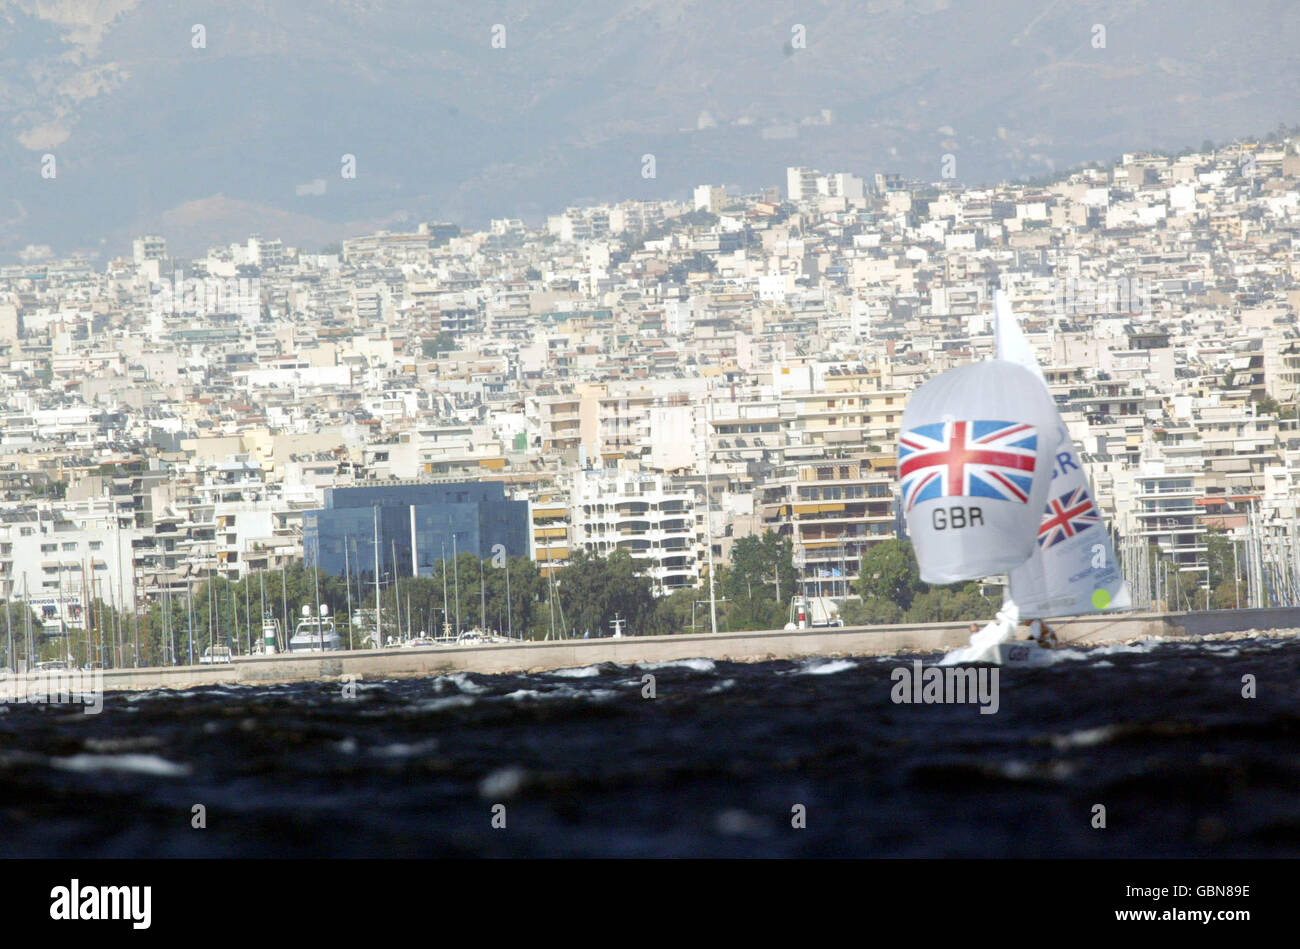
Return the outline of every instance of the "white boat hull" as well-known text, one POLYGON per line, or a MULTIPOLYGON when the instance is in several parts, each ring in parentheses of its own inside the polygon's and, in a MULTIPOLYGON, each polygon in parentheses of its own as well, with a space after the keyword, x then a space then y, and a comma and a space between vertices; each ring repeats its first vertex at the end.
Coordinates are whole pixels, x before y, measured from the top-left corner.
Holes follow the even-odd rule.
POLYGON ((995 643, 978 650, 969 650, 956 662, 943 664, 987 664, 1009 666, 1032 666, 1050 663, 1050 651, 1032 641, 1020 640, 1013 640, 995 643))
POLYGON ((975 664, 989 664, 1011 666, 1028 666, 1050 664, 1052 651, 1031 640, 1016 639, 1016 635, 1019 619, 1019 611, 1014 602, 1007 601, 995 619, 970 637, 970 645, 950 652, 938 663, 943 666, 975 664))
POLYGON ((341 643, 337 638, 333 640, 327 637, 323 642, 313 638, 310 642, 290 640, 289 653, 327 652, 342 649, 341 643))

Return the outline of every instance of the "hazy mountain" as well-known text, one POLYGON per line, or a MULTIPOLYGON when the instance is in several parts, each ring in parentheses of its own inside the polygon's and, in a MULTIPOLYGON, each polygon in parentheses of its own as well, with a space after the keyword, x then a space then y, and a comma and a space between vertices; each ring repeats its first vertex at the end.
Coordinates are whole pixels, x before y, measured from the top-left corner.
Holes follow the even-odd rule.
POLYGON ((0 0, 0 257, 11 260, 26 245, 122 254, 134 234, 161 230, 182 254, 257 231, 311 247, 360 231, 435 218, 476 225, 495 215, 539 219, 574 203, 634 197, 684 197, 693 183, 723 183, 749 189, 782 183, 786 164, 937 178, 943 153, 956 155, 958 181, 971 183, 1034 174, 1135 149, 1195 145, 1295 123, 1300 75, 1300 5, 1278 0, 1225 4, 1212 0, 1101 0, 1094 2, 943 0, 758 4, 747 0, 533 0, 435 5, 417 0, 227 0, 220 4, 184 4, 159 0, 0 0), (356 180, 339 176, 343 154, 356 155, 356 180), (55 155, 57 178, 41 179, 42 155, 55 155), (656 157, 656 178, 642 178, 642 155, 656 157), (505 49, 492 48, 493 24, 505 27, 505 49), (207 48, 193 48, 194 24, 203 25, 207 48), (1094 48, 1094 23, 1105 27, 1105 48, 1094 48))

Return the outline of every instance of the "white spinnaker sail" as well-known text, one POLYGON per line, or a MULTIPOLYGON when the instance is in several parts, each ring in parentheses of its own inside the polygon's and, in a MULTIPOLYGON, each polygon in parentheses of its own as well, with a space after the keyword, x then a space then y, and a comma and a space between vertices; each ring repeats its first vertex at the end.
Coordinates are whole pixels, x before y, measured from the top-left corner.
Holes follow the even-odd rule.
MULTIPOLYGON (((1010 571, 1008 595, 1023 616, 1048 617, 1130 608, 1131 598, 1093 492, 1069 433, 1053 407, 1061 437, 1051 467, 1050 488, 1038 530, 1037 548, 1026 562, 1010 571)), ((1005 293, 999 289, 995 298, 995 335, 998 359, 1014 362, 1032 370, 1047 390, 1038 362, 1013 313, 1005 293)))
POLYGON ((1058 417, 1049 393, 1038 377, 1017 363, 994 359, 952 369, 920 386, 911 396, 903 415, 899 439, 899 468, 904 514, 924 582, 948 583, 1006 573, 1029 558, 1037 547, 1036 536, 1051 479, 1052 460, 1059 441, 1058 417))
POLYGON ((994 330, 996 350, 996 358, 1016 363, 1030 370, 1046 388, 1046 382, 1031 345, 1023 333, 1011 308, 1009 298, 1004 290, 998 289, 995 294, 995 315, 994 330))

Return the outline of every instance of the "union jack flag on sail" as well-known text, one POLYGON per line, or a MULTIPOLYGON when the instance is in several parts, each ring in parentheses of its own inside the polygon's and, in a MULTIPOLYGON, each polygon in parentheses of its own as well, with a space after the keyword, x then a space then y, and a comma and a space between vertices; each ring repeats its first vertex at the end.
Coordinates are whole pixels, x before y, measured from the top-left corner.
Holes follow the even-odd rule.
POLYGON ((970 420, 927 424, 901 433, 899 441, 899 467, 905 510, 920 502, 941 497, 980 497, 1024 503, 1028 501, 1037 459, 1038 436, 1036 427, 1028 424, 993 420, 970 420))
POLYGON ((1037 538, 1040 547, 1047 548, 1073 536, 1102 520, 1086 488, 1078 487, 1056 498, 1049 499, 1039 529, 1037 538))

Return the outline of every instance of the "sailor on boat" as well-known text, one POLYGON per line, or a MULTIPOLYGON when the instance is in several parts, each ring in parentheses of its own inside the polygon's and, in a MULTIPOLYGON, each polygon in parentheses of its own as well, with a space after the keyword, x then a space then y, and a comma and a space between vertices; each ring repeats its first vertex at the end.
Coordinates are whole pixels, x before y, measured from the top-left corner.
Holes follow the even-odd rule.
POLYGON ((1022 625, 1030 627, 1029 640, 1037 642, 1042 648, 1052 648, 1059 644, 1054 631, 1041 619, 1025 620, 1022 625))

